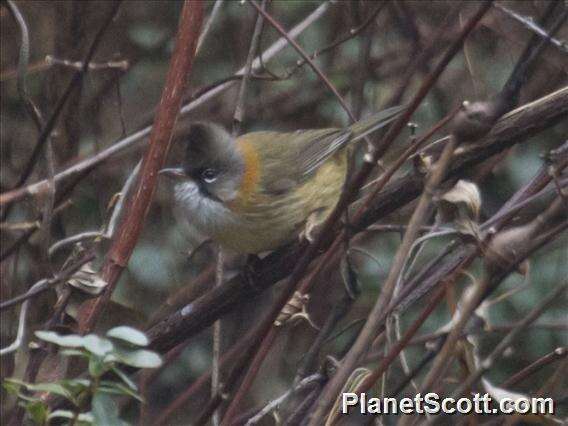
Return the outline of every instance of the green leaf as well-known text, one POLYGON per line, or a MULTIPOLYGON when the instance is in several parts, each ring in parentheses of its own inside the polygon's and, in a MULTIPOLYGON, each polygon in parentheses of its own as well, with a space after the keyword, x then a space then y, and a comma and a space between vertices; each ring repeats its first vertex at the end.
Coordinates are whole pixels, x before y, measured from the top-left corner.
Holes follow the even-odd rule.
POLYGON ((84 337, 77 335, 61 335, 55 332, 49 331, 36 331, 35 333, 36 337, 47 342, 55 344, 59 346, 76 348, 77 347, 83 347, 84 341, 84 337))
POLYGON ((40 401, 35 401, 27 404, 26 409, 29 414, 34 422, 39 425, 43 425, 46 424, 48 417, 48 407, 44 402, 40 401))
POLYGON ((110 394, 114 394, 130 396, 136 399, 141 402, 145 402, 144 401, 143 397, 138 393, 118 382, 108 381, 101 381, 100 385, 97 389, 97 391, 110 394))
POLYGON ((77 395, 81 392, 90 387, 91 383, 90 379, 70 379, 66 380, 61 380, 59 383, 69 391, 72 395, 77 395))
POLYGON ((115 366, 114 365, 111 369, 128 387, 135 391, 137 391, 138 390, 137 385, 128 377, 129 376, 117 367, 115 366))
MULTIPOLYGON (((67 410, 56 410, 49 414, 48 419, 50 420, 54 418, 59 418, 72 419, 75 417, 75 413, 71 411, 67 410)), ((87 424, 94 424, 94 418, 91 413, 80 413, 77 420, 82 423, 87 424)))
POLYGON ((89 334, 83 338, 84 348, 90 352, 98 356, 102 357, 114 350, 114 346, 110 340, 98 336, 93 334, 89 334))
POLYGON ((22 384, 16 382, 11 379, 5 379, 2 384, 2 385, 6 392, 13 395, 17 395, 22 384))
POLYGON ((121 326, 110 329, 106 334, 109 337, 121 340, 130 344, 138 346, 146 346, 149 344, 149 340, 144 333, 131 327, 125 326, 121 326))
POLYGON ((28 390, 32 392, 47 392, 52 394, 61 396, 69 400, 73 401, 73 395, 65 387, 58 383, 41 383, 31 384, 23 382, 13 379, 8 379, 11 381, 24 386, 28 390))
POLYGON ((64 356, 76 356, 89 357, 89 354, 81 350, 75 349, 63 349, 58 353, 64 356))
POLYGON ((94 356, 90 358, 88 366, 89 373, 91 377, 96 378, 101 376, 105 373, 108 368, 108 366, 103 362, 102 358, 96 357, 98 356, 94 356))
POLYGON ((93 397, 92 402, 92 412, 94 419, 95 425, 114 426, 122 426, 127 424, 118 417, 119 412, 116 404, 112 397, 105 393, 97 391, 93 397))
POLYGON ((152 351, 142 349, 136 350, 126 350, 122 348, 116 350, 115 354, 118 358, 121 363, 126 364, 133 367, 140 368, 156 368, 162 366, 162 361, 160 356, 156 353, 152 351))

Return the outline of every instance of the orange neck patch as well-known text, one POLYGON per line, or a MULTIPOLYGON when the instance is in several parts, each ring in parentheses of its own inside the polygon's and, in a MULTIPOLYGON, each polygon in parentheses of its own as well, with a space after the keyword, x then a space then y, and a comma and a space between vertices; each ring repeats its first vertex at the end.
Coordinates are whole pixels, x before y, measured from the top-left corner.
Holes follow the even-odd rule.
POLYGON ((243 157, 244 163, 244 171, 238 193, 239 194, 236 200, 239 204, 246 204, 250 199, 256 188, 260 175, 260 163, 258 154, 253 146, 244 138, 241 138, 236 141, 237 147, 240 151, 243 157))

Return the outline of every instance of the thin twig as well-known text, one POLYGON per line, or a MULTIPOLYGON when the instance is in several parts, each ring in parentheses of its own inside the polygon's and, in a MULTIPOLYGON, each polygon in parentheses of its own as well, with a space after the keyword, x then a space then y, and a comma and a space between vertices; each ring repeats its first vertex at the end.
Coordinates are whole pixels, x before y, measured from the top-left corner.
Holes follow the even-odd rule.
POLYGON ((34 297, 60 282, 66 280, 78 270, 86 263, 94 259, 95 255, 94 254, 90 254, 81 259, 76 263, 60 272, 55 276, 49 279, 43 279, 34 284, 27 292, 6 301, 0 303, 0 311, 1 311, 34 297))
MULTIPOLYGON (((568 347, 559 347, 546 355, 538 359, 526 367, 516 373, 510 377, 499 386, 502 388, 509 388, 525 380, 530 376, 544 367, 552 363, 565 358, 568 356, 568 347)), ((515 328, 519 327, 518 323, 515 328)))
POLYGON ((306 377, 301 380, 290 389, 280 396, 271 401, 262 409, 254 416, 249 419, 244 426, 251 426, 256 424, 266 415, 272 411, 276 409, 284 402, 294 393, 307 387, 311 385, 315 382, 320 382, 323 378, 322 374, 317 373, 310 376, 306 377))
MULTIPOLYGON (((18 73, 17 86, 19 95, 27 111, 39 132, 41 133, 44 124, 42 115, 39 109, 32 100, 27 91, 26 77, 30 53, 30 40, 28 28, 24 18, 14 1, 8 0, 8 7, 17 23, 20 28, 21 36, 21 43, 18 64, 18 73)), ((55 171, 54 158, 50 135, 48 135, 46 141, 45 159, 47 176, 48 187, 47 191, 48 197, 45 196, 41 227, 43 230, 42 240, 43 244, 46 248, 49 243, 49 225, 51 221, 54 207, 55 189, 53 178, 55 171)), ((2 216, 6 217, 8 210, 7 208, 2 216)))
MULTIPOLYGON (((357 36, 369 26, 376 19, 378 15, 386 5, 388 2, 381 2, 369 16, 358 27, 350 29, 348 33, 327 45, 313 52, 309 57, 310 60, 314 60, 329 52, 333 51, 337 47, 352 39, 357 36)), ((294 67, 286 72, 285 78, 292 76, 296 71, 309 62, 304 58, 300 59, 294 67)))
MULTIPOLYGON (((258 13, 250 43, 249 49, 243 75, 239 89, 233 118, 233 126, 232 135, 235 139, 240 133, 242 124, 244 119, 245 111, 246 92, 252 69, 252 64, 256 53, 259 47, 260 38, 263 27, 263 16, 259 13, 258 13)), ((261 8, 263 10, 266 8, 267 0, 263 0, 261 8)))
POLYGON ((51 246, 48 251, 50 257, 52 257, 55 252, 68 245, 77 243, 85 240, 98 238, 104 235, 99 231, 87 231, 85 232, 79 233, 63 239, 58 241, 51 246))
MULTIPOLYGON (((29 305, 30 301, 28 296, 25 300, 22 305, 18 321, 17 335, 13 343, 8 346, 4 348, 0 349, 0 356, 6 355, 15 351, 20 347, 23 340, 26 326, 26 318, 29 305)), ((27 294, 32 293, 37 290, 45 286, 48 280, 43 279, 33 285, 30 289, 27 294)), ((36 294, 40 292, 38 290, 36 294)))
POLYGON ((219 13, 224 2, 224 0, 216 0, 210 15, 204 26, 198 41, 196 50, 196 54, 199 54, 201 48, 206 40, 215 21, 219 15, 219 13))
MULTIPOLYGON (((211 378, 211 396, 214 397, 220 391, 220 364, 222 335, 222 321, 220 317, 213 325, 213 342, 212 355, 211 378)), ((215 286, 222 286, 224 279, 224 270, 225 264, 223 250, 219 245, 217 252, 217 256, 215 274, 215 286)), ((220 414, 217 409, 212 416, 212 422, 213 426, 219 426, 220 414)))
POLYGON ((114 207, 110 218, 105 227, 106 231, 88 231, 77 234, 56 242, 48 249, 48 256, 52 257, 54 253, 66 246, 72 244, 88 239, 102 238, 110 240, 113 236, 119 220, 122 216, 125 203, 128 198, 136 178, 137 178, 141 165, 141 161, 139 161, 127 179, 120 193, 119 198, 114 207))
POLYGON ((549 38, 549 42, 553 45, 558 48, 565 53, 568 53, 568 44, 563 41, 550 36, 547 31, 535 23, 533 19, 525 17, 511 10, 499 3, 495 3, 495 7, 506 14, 519 22, 527 28, 532 31, 539 36, 543 38, 549 38))
POLYGON ((362 392, 366 392, 373 386, 375 382, 383 376, 389 366, 397 357, 410 341, 411 339, 432 313, 442 299, 445 293, 445 288, 441 287, 432 297, 431 301, 429 303, 419 316, 406 331, 403 337, 398 340, 384 357, 378 367, 358 386, 357 391, 362 392))
MULTIPOLYGON (((115 69, 123 72, 127 71, 130 66, 130 62, 127 60, 112 60, 114 61, 100 62, 90 62, 88 65, 88 69, 91 71, 107 70, 111 70, 115 69)), ((56 65, 60 66, 67 67, 80 71, 83 67, 83 62, 79 61, 73 61, 66 59, 60 59, 55 57, 51 55, 47 55, 44 60, 45 64, 50 67, 56 65)))
POLYGON ((26 78, 28 69, 30 53, 30 40, 28 27, 23 16, 16 3, 12 0, 8 0, 7 4, 10 11, 19 26, 21 35, 21 40, 17 70, 17 87, 18 93, 27 111, 39 132, 40 132, 43 124, 42 115, 38 107, 34 104, 27 91, 27 87, 26 78))

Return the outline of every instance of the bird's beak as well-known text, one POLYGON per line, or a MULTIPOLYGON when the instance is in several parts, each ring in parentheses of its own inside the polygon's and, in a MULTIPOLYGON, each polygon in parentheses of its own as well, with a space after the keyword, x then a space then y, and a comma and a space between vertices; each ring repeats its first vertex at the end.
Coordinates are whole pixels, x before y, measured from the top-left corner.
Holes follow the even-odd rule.
POLYGON ((187 176, 182 168, 164 168, 159 171, 159 174, 164 175, 172 179, 178 180, 182 179, 187 178, 187 176))

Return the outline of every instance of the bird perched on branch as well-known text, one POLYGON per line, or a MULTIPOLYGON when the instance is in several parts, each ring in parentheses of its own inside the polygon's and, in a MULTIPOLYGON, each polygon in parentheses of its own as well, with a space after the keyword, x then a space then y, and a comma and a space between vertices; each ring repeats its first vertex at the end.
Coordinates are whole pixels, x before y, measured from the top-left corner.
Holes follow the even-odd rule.
POLYGON ((202 122, 193 124, 177 138, 185 145, 185 157, 180 167, 163 169, 161 173, 171 177, 174 183, 174 196, 183 214, 197 229, 223 246, 239 253, 255 254, 275 249, 291 241, 303 232, 309 238, 312 230, 324 221, 331 212, 339 199, 347 174, 349 146, 393 121, 404 108, 395 106, 345 128, 335 128, 300 130, 293 132, 259 131, 246 134, 235 139, 223 128, 215 124, 202 122))

